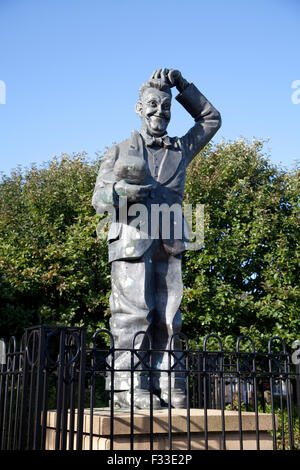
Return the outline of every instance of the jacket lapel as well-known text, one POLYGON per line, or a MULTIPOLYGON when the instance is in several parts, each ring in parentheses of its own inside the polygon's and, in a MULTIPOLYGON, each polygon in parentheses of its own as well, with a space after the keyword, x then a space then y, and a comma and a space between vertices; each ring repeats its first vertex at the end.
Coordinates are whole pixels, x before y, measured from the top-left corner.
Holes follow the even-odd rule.
POLYGON ((166 149, 158 173, 158 181, 162 184, 166 184, 175 174, 182 159, 182 153, 179 151, 175 151, 171 149, 166 149))
POLYGON ((142 137, 141 136, 136 130, 133 130, 132 133, 131 137, 130 146, 129 150, 131 150, 141 156, 141 158, 144 158, 144 151, 145 151, 142 137))

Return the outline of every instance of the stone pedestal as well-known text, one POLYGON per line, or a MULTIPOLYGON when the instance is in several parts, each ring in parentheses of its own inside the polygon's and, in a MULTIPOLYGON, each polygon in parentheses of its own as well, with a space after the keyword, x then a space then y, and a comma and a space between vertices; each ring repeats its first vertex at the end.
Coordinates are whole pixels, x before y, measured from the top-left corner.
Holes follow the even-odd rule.
MULTIPOLYGON (((110 450, 110 409, 94 409, 93 418, 93 429, 92 450, 110 450)), ((130 411, 118 411, 114 410, 114 427, 113 450, 130 450, 130 425, 131 419, 130 411)), ((153 450, 169 450, 169 418, 167 409, 153 411, 153 450)), ((187 437, 187 411, 182 409, 172 409, 171 416, 172 442, 172 450, 188 450, 187 437)), ((150 450, 150 426, 149 411, 143 410, 134 410, 134 450, 150 450)), ((205 412, 201 409, 190 409, 190 430, 191 450, 205 450, 205 412)), ((220 410, 207 410, 208 450, 222 450, 222 414, 220 410)), ((225 411, 225 426, 226 450, 240 450, 239 413, 235 411, 225 411)), ((242 412, 243 450, 256 450, 256 421, 254 412, 242 412)), ((259 413, 259 441, 261 450, 272 450, 273 445, 271 432, 272 428, 272 415, 259 413)), ((56 411, 48 411, 47 421, 46 450, 53 450, 55 446, 56 411)), ((90 410, 85 410, 83 430, 83 450, 90 450, 90 410)), ((74 447, 76 447, 76 439, 74 439, 74 447)), ((76 414, 75 416, 75 430, 76 428, 76 414)), ((67 450, 68 446, 68 435, 67 437, 67 450)))

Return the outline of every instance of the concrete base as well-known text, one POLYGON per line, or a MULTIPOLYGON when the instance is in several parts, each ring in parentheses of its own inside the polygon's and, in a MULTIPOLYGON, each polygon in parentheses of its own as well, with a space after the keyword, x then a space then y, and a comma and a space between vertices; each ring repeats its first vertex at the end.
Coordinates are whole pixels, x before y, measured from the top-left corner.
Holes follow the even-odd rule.
MULTIPOLYGON (((110 409, 94 409, 93 416, 93 429, 92 450, 110 450, 110 409)), ((120 411, 114 410, 114 425, 113 450, 130 450, 130 411, 120 411)), ((153 450, 170 450, 169 443, 169 417, 167 409, 153 411, 153 450)), ((172 443, 172 450, 188 450, 187 435, 187 411, 183 409, 172 409, 171 415, 172 443)), ((134 450, 150 450, 150 422, 148 410, 134 410, 134 450)), ((205 450, 205 412, 201 409, 190 409, 190 430, 191 450, 205 450)), ((223 450, 222 425, 222 415, 221 410, 207 410, 208 450, 223 450)), ((225 420, 226 450, 240 450, 239 415, 237 411, 226 411, 224 412, 225 420)), ((244 450, 257 450, 256 435, 256 421, 254 412, 242 412, 242 434, 244 450)), ((273 446, 272 436, 270 432, 272 428, 272 415, 259 413, 259 442, 261 450, 272 450, 273 446)), ((56 422, 56 411, 48 411, 47 421, 46 450, 55 450, 56 422)), ((83 437, 83 450, 90 450, 90 410, 85 410, 84 414, 83 437)), ((69 447, 68 440, 69 436, 67 434, 67 450, 69 447)), ((76 449, 76 437, 73 444, 76 449)), ((76 415, 75 417, 75 430, 76 428, 76 415)))

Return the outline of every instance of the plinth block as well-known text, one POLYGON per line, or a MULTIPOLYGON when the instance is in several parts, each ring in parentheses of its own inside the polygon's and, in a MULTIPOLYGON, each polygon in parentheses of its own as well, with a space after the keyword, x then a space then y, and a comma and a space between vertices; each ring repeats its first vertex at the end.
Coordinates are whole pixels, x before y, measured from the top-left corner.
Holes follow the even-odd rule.
MULTIPOLYGON (((149 410, 134 410, 133 419, 133 430, 131 426, 131 415, 130 410, 114 410, 113 421, 113 450, 130 450, 130 437, 132 432, 135 450, 150 450, 150 415, 149 410)), ((153 410, 153 450, 170 450, 169 443, 169 428, 172 432, 172 450, 188 450, 188 421, 187 410, 181 409, 171 409, 171 428, 168 409, 153 410)), ((208 409, 206 415, 204 409, 190 409, 190 436, 191 450, 205 450, 205 420, 207 420, 207 429, 208 449, 215 450, 223 450, 222 415, 221 410, 208 409)), ((83 450, 90 450, 90 431, 92 418, 92 450, 110 450, 111 417, 109 409, 94 409, 92 417, 88 408, 84 411, 83 432, 83 450)), ((224 413, 226 449, 231 450, 240 450, 240 417, 238 411, 226 411, 224 413)), ((241 423, 243 446, 244 450, 257 450, 256 427, 256 417, 255 412, 241 412, 241 423)), ((272 414, 258 413, 258 424, 259 444, 261 450, 272 450, 273 442, 271 433, 272 429, 272 414)), ((46 450, 51 450, 55 448, 56 423, 56 411, 48 411, 47 422, 46 450)), ((67 450, 69 447, 70 417, 68 417, 67 432, 67 450)), ((77 417, 75 413, 75 430, 77 425, 77 417)), ((278 426, 278 420, 276 416, 276 429, 278 426)), ((74 449, 76 442, 74 438, 74 449)))

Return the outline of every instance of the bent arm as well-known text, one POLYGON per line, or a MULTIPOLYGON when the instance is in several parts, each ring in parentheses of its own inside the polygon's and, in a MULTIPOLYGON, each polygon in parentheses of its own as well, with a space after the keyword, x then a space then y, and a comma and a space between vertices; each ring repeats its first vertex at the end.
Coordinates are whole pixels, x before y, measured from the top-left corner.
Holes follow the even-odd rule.
POLYGON ((195 125, 180 139, 183 150, 187 160, 187 165, 213 137, 221 126, 221 115, 199 90, 196 87, 193 83, 189 83, 180 94, 176 96, 176 100, 191 114, 195 121, 195 125))
POLYGON ((92 204, 95 209, 97 214, 102 214, 107 211, 111 209, 113 205, 115 205, 115 200, 114 183, 115 185, 114 166, 117 159, 119 151, 118 146, 114 146, 106 153, 98 174, 93 195, 92 200, 92 204))

